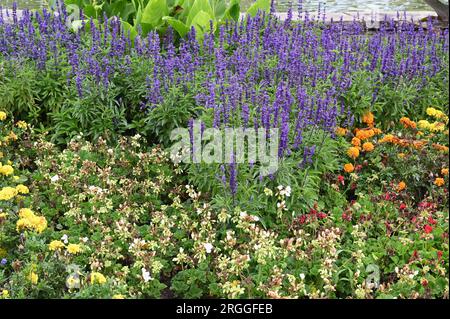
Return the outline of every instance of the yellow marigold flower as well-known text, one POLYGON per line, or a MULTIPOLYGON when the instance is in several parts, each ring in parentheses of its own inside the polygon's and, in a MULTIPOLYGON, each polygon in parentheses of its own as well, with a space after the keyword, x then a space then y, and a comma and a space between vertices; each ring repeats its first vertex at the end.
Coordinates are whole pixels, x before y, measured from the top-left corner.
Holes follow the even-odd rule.
POLYGON ((90 280, 91 284, 97 284, 95 283, 102 284, 106 283, 106 279, 103 274, 102 274, 98 272, 92 272, 90 275, 90 280))
POLYGON ((29 192, 29 191, 28 187, 21 184, 20 184, 16 186, 16 191, 17 189, 18 193, 23 194, 28 194, 29 192))
POLYGON ((441 174, 445 176, 447 176, 449 173, 449 169, 447 168, 442 168, 441 170, 441 174))
POLYGON ((3 187, 0 191, 0 200, 8 201, 9 200, 16 196, 18 193, 17 189, 12 187, 8 187, 10 186, 6 187, 3 187))
POLYGON ((426 120, 420 120, 417 122, 417 126, 421 129, 425 129, 428 130, 430 126, 430 123, 426 120))
POLYGON ((373 151, 374 149, 374 145, 370 142, 365 142, 362 147, 364 151, 369 152, 373 151))
POLYGON ((372 126, 374 122, 374 117, 373 113, 372 113, 369 111, 365 113, 362 118, 362 122, 366 123, 368 126, 372 126))
POLYGON ((9 138, 15 141, 18 139, 17 135, 13 132, 11 131, 8 136, 9 138))
POLYGON ((0 213, 0 221, 2 219, 6 219, 8 216, 8 214, 6 213, 0 213))
POLYGON ((347 131, 347 129, 341 127, 337 127, 335 131, 336 135, 341 136, 342 136, 346 135, 347 131))
POLYGON ((69 244, 67 247, 67 251, 71 254, 76 254, 82 252, 82 249, 80 245, 76 244, 69 244))
POLYGON ((348 163, 344 165, 344 171, 347 173, 352 173, 354 170, 354 165, 350 163, 348 163))
POLYGON ((435 116, 437 112, 437 110, 435 108, 431 107, 427 108, 426 111, 427 115, 431 116, 435 116))
POLYGON ((416 127, 416 123, 408 118, 409 117, 403 117, 400 119, 400 123, 406 128, 411 128, 415 129, 416 127))
POLYGON ((126 297, 121 294, 116 294, 112 296, 112 299, 126 299, 124 298, 126 297))
POLYGON ((445 184, 445 182, 443 178, 439 178, 439 177, 435 179, 434 184, 439 187, 445 184))
POLYGON ((3 289, 1 295, 3 299, 5 299, 9 298, 9 291, 5 289, 3 289))
POLYGON ((361 146, 361 140, 357 137, 353 137, 351 143, 353 145, 358 147, 361 146))
POLYGON ((28 124, 24 121, 18 121, 16 124, 16 126, 22 129, 26 129, 28 124))
POLYGON ((347 152, 347 155, 353 159, 356 159, 359 155, 359 149, 356 147, 350 147, 347 152))
POLYGON ((33 211, 31 209, 27 208, 22 208, 24 209, 19 210, 19 215, 20 219, 16 222, 16 230, 19 231, 23 229, 27 229, 37 231, 35 232, 40 233, 43 231, 47 228, 47 222, 45 218, 46 217, 35 215, 33 211))
POLYGON ((441 132, 445 130, 445 124, 440 122, 435 122, 431 124, 430 123, 429 129, 430 131, 435 132, 441 132))
POLYGON ((2 174, 6 176, 11 175, 14 173, 14 170, 12 166, 10 165, 2 165, 0 168, 0 174, 2 174))
POLYGON ((406 183, 402 181, 398 183, 397 187, 397 191, 399 191, 399 192, 405 189, 406 187, 406 183))
POLYGON ((405 158, 406 154, 404 153, 400 153, 396 155, 401 159, 405 158))
POLYGON ((65 247, 64 243, 58 240, 55 240, 51 241, 49 245, 48 244, 49 250, 54 251, 59 250, 65 247))
POLYGON ((37 274, 35 272, 31 271, 28 277, 28 278, 31 282, 32 284, 36 285, 38 282, 38 278, 39 278, 37 274))
POLYGON ((4 111, 0 111, 0 121, 4 121, 7 117, 7 115, 4 111))
POLYGON ((23 208, 19 210, 19 217, 22 218, 30 218, 36 215, 34 213, 31 209, 27 208, 23 208))

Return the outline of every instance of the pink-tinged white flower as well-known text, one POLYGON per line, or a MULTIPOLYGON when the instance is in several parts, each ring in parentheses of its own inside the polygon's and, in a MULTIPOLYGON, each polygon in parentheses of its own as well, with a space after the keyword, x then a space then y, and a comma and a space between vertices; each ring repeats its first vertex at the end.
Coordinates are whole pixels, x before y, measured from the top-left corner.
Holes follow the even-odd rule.
POLYGON ((57 175, 53 175, 55 176, 51 177, 51 179, 50 179, 52 183, 57 182, 59 180, 59 176, 57 175))
POLYGON ((206 243, 203 245, 206 251, 206 253, 209 253, 207 254, 211 253, 214 247, 213 246, 211 243, 206 243))
POLYGON ((65 234, 61 237, 61 241, 62 241, 66 244, 68 244, 68 236, 69 235, 65 234))
POLYGON ((142 268, 142 277, 145 283, 146 282, 147 282, 153 279, 151 276, 149 271, 148 271, 144 268, 142 268))

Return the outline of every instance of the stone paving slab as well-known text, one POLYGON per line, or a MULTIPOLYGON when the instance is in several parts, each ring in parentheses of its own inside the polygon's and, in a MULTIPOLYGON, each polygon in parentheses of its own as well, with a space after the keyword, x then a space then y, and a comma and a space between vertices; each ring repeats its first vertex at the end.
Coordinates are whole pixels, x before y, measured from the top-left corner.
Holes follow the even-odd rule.
MULTIPOLYGON (((389 21, 391 19, 403 21, 405 20, 405 14, 408 21, 412 20, 416 22, 429 16, 437 17, 437 14, 433 11, 411 11, 404 13, 405 12, 385 11, 366 11, 362 10, 357 12, 349 12, 327 13, 325 19, 326 22, 335 21, 333 22, 340 21, 341 17, 343 22, 351 22, 355 20, 364 20, 366 27, 370 29, 373 28, 377 29, 386 16, 389 21)), ((9 17, 6 16, 6 9, 2 9, 3 18, 7 21, 12 21, 12 11, 9 9, 9 17)), ((286 12, 276 12, 275 14, 280 20, 284 20, 288 17, 286 12)), ((295 11, 293 14, 293 20, 298 20, 304 18, 304 13, 301 17, 295 11)), ((23 14, 23 10, 17 10, 17 16, 19 20, 23 14)), ((317 12, 311 12, 308 16, 317 18, 317 12)), ((240 17, 244 17, 243 13, 240 17)))

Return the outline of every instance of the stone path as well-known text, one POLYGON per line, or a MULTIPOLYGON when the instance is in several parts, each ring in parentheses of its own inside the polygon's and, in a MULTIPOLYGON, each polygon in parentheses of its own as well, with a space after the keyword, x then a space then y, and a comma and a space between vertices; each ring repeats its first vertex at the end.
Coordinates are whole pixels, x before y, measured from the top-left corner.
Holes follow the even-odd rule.
MULTIPOLYGON (((399 20, 404 20, 404 12, 382 11, 362 11, 358 12, 326 13, 326 21, 338 21, 342 18, 343 22, 351 22, 354 20, 364 20, 367 28, 371 29, 372 28, 377 29, 386 16, 389 20, 393 17, 396 21, 399 14, 399 20)), ((418 21, 429 16, 438 17, 434 11, 411 11, 406 13, 406 19, 409 21, 418 21)), ((287 12, 280 12, 274 14, 282 20, 285 20, 287 16, 287 12)), ((2 9, 3 18, 7 21, 12 21, 12 15, 10 10, 9 19, 6 15, 5 9, 2 9)), ((17 10, 17 16, 19 20, 23 13, 23 10, 17 10)), ((293 19, 296 20, 299 18, 297 13, 293 13, 293 19)), ((317 13, 315 12, 309 14, 313 16, 317 17, 317 13)))

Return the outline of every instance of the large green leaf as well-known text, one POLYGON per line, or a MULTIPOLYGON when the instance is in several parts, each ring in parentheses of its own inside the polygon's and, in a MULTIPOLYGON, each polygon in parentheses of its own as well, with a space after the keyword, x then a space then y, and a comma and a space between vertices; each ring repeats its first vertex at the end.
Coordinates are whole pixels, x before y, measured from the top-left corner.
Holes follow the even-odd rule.
POLYGON ((105 10, 107 11, 109 17, 110 16, 116 16, 120 17, 123 21, 128 21, 130 15, 136 12, 134 5, 126 0, 120 0, 105 6, 105 10))
POLYGON ((82 9, 84 16, 88 17, 97 18, 97 12, 93 5, 85 5, 82 9))
POLYGON ((208 32, 210 29, 210 22, 212 19, 211 15, 205 11, 201 10, 200 10, 192 20, 189 30, 190 28, 191 30, 192 26, 196 29, 196 33, 197 39, 202 39, 205 32, 208 32))
POLYGON ((240 0, 231 0, 230 4, 224 15, 224 19, 231 19, 235 21, 237 21, 239 20, 240 12, 240 0))
MULTIPOLYGON (((209 2, 209 0, 195 0, 189 12, 188 17, 187 15, 186 25, 192 25, 193 19, 197 16, 200 11, 203 11, 209 15, 211 21, 212 19, 213 21, 213 11, 211 6, 209 2)), ((203 14, 198 17, 202 19, 206 16, 203 14)), ((209 20, 208 23, 209 25, 209 20)))
POLYGON ((248 14, 254 17, 257 14, 258 10, 264 11, 268 11, 270 8, 270 0, 256 0, 254 4, 247 10, 247 14, 248 14))
POLYGON ((166 0, 150 0, 145 8, 142 13, 142 20, 141 18, 142 23, 147 23, 151 25, 155 28, 159 26, 163 23, 162 20, 163 17, 168 15, 169 12, 166 0))
POLYGON ((211 6, 213 11, 213 15, 216 20, 218 20, 222 19, 225 14, 227 10, 227 2, 224 0, 209 0, 211 6))
POLYGON ((178 14, 178 19, 184 22, 186 22, 187 17, 192 7, 195 0, 184 0, 182 4, 180 4, 183 9, 179 15, 178 14))
POLYGON ((125 21, 121 20, 121 25, 123 29, 125 34, 129 34, 131 40, 134 41, 138 33, 134 27, 132 25, 125 21))
POLYGON ((175 18, 168 16, 164 17, 163 16, 163 21, 165 21, 182 37, 183 37, 189 32, 189 28, 181 21, 175 18))

